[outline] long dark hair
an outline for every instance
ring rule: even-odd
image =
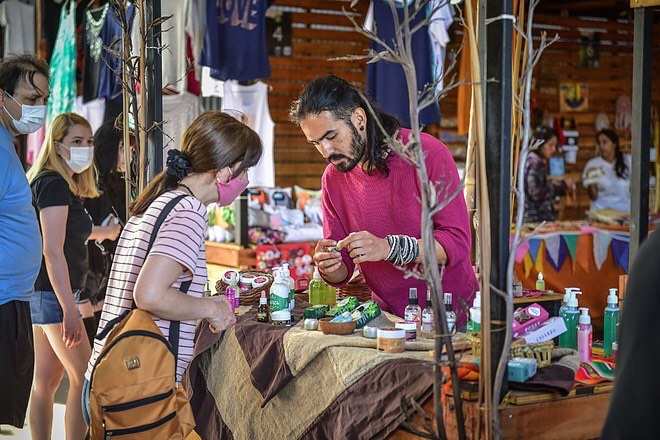
[[[334,75],[330,75],[313,80],[307,84],[299,98],[292,105],[290,112],[290,120],[297,124],[309,116],[314,116],[326,111],[330,112],[337,120],[341,120],[353,128],[351,117],[356,108],[361,108],[365,111],[367,120],[366,127],[367,131],[364,158],[364,168],[367,173],[379,172],[387,176],[389,172],[387,162],[387,148],[385,138],[369,108],[369,104],[377,113],[377,117],[389,136],[394,135],[400,126],[399,121],[392,116],[377,110],[375,105],[361,94],[359,90],[348,82]]]
[[[602,135],[608,138],[613,144],[615,148],[615,165],[614,167],[616,175],[620,178],[623,179],[627,178],[629,173],[628,167],[625,162],[623,153],[621,150],[619,137],[616,132],[610,129],[601,129],[596,135],[596,141],[598,142],[599,137]]]
[[[189,162],[193,173],[202,173],[239,165],[233,174],[237,175],[258,163],[262,153],[262,145],[259,135],[246,125],[226,113],[215,111],[211,111],[202,114],[194,120],[184,133],[181,147],[181,151]],[[162,194],[178,186],[178,179],[164,171],[156,176],[143,191],[131,207],[131,215],[139,215],[145,212],[151,203]]]

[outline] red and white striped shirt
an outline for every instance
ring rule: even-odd
[[[201,201],[191,196],[187,196],[179,201],[162,223],[149,255],[160,255],[173,259],[185,268],[184,272],[171,287],[178,289],[181,283],[193,279],[187,295],[198,297],[203,295],[207,280],[205,245],[205,237],[207,229],[207,219],[206,208]],[[116,249],[108,283],[104,305],[99,325],[99,333],[108,322],[133,307],[133,292],[136,281],[147,256],[146,252],[157,218],[167,203],[177,196],[186,193],[176,190],[164,193],[153,202],[143,215],[131,217],[123,230]],[[176,376],[177,384],[181,381],[183,374],[193,357],[194,339],[197,321],[181,321]],[[94,347],[85,376],[89,381],[95,363],[104,346],[105,341],[94,340]],[[156,319],[156,323],[167,339],[169,335],[170,320]]]

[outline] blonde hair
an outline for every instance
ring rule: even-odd
[[[81,116],[74,113],[62,113],[54,118],[50,125],[43,145],[36,161],[30,169],[27,174],[28,179],[30,183],[44,170],[50,170],[58,173],[64,178],[73,194],[78,197],[87,198],[97,198],[100,194],[97,185],[97,177],[95,167],[91,166],[80,174],[69,175],[69,169],[64,159],[57,152],[56,144],[61,142],[68,133],[71,128],[77,125],[81,125],[91,129],[89,122]]]

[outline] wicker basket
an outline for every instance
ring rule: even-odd
[[[551,341],[534,344],[527,344],[520,340],[518,341],[514,341],[511,347],[510,356],[513,357],[536,359],[539,368],[543,368],[551,365],[551,354],[555,344]],[[466,338],[470,344],[473,356],[480,356],[481,344],[479,336],[475,334],[468,334]]]
[[[262,287],[243,292],[240,292],[239,301],[241,306],[248,306],[258,304],[261,294],[261,293],[265,291],[267,295],[274,280],[273,276],[269,273],[253,271],[247,271],[240,274],[252,274],[256,276],[264,276],[268,278],[268,283]],[[221,295],[225,293],[225,289],[229,286],[221,279],[216,284],[216,292]]]

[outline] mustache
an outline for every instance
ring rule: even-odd
[[[342,154],[334,154],[328,157],[328,159],[329,162],[336,162],[344,159],[349,161],[352,159]]]

